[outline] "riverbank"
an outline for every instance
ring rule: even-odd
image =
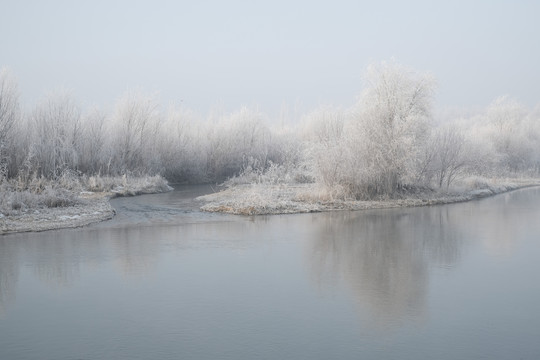
[[[167,192],[173,190],[162,177],[156,176],[155,177],[129,178],[124,177],[116,178],[90,178],[84,181],[84,190],[62,189],[62,196],[70,201],[48,201],[51,205],[34,199],[39,195],[23,192],[11,192],[12,198],[17,198],[17,204],[11,199],[11,209],[0,212],[0,235],[9,233],[28,232],[34,232],[66,228],[75,228],[111,219],[115,215],[115,211],[108,200],[115,197]],[[26,203],[34,203],[34,206],[30,206],[20,199],[21,197],[25,199],[30,198]]]
[[[499,179],[472,184],[464,184],[447,192],[438,192],[427,189],[403,195],[399,198],[367,201],[333,199],[327,192],[313,184],[284,184],[274,185],[264,184],[236,185],[216,193],[201,196],[196,199],[203,203],[200,210],[210,212],[218,212],[241,215],[265,215],[303,213],[346,210],[357,210],[423,206],[455,203],[473,200],[531,186],[540,186],[540,181],[536,179]],[[73,200],[69,206],[26,208],[0,214],[0,234],[23,232],[33,232],[65,228],[75,228],[111,219],[116,213],[109,200],[116,197],[166,192],[172,189],[162,177],[153,178],[122,180],[123,185],[113,185],[116,181],[100,179],[101,183],[88,187],[95,191],[84,190],[72,195]]]
[[[2,215],[0,222],[0,234],[14,233],[19,232],[34,232],[65,228],[75,228],[110,219],[116,214],[109,202],[109,196],[104,193],[92,193],[91,198],[85,200],[82,194],[80,201],[74,205],[65,207],[45,208],[36,209],[29,211],[22,211],[16,214],[6,216]]]
[[[480,183],[469,184],[465,183],[446,192],[441,192],[425,189],[413,193],[403,194],[398,198],[365,201],[361,200],[346,200],[333,198],[323,189],[314,184],[280,184],[276,185],[262,184],[252,184],[236,185],[222,191],[197,198],[199,201],[206,202],[200,209],[209,212],[218,212],[242,215],[266,215],[319,212],[343,210],[357,210],[423,206],[455,203],[478,199],[522,188],[540,185],[540,179],[497,179],[488,181],[484,180]]]

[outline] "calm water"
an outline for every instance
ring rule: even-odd
[[[0,359],[422,359],[540,359],[540,189],[526,189],[474,202],[434,207],[262,217],[243,217],[200,213],[188,198],[209,189],[196,186],[165,194],[114,200],[119,213],[114,220],[80,229],[0,236]]]

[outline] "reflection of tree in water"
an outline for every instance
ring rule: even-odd
[[[111,243],[113,247],[117,261],[121,270],[124,275],[143,275],[149,272],[156,264],[159,253],[159,249],[156,237],[162,232],[156,232],[156,229],[152,227],[145,228],[124,228],[111,232]]]
[[[155,234],[152,230],[108,230],[102,231],[78,230],[65,230],[36,233],[13,234],[0,238],[0,314],[4,311],[10,302],[14,299],[20,268],[23,262],[28,263],[31,270],[38,279],[49,286],[55,288],[61,288],[73,285],[80,277],[82,265],[97,266],[112,257],[118,259],[124,274],[133,274],[140,275],[148,270],[153,263],[158,251],[153,241]]]
[[[61,287],[71,286],[79,277],[80,271],[80,259],[78,258],[83,250],[79,241],[73,241],[72,236],[68,237],[58,232],[56,236],[45,237],[39,241],[32,241],[27,242],[26,253],[33,265],[32,269],[37,278],[50,286]]]
[[[4,313],[9,303],[13,301],[15,297],[15,291],[17,284],[19,273],[19,260],[18,247],[14,240],[10,241],[5,238],[0,237],[0,316]]]
[[[367,308],[377,326],[385,327],[397,324],[405,318],[419,318],[424,314],[427,300],[429,273],[429,266],[450,266],[459,259],[459,238],[453,225],[452,213],[443,207],[426,208],[349,212],[318,215],[315,239],[313,243],[313,266],[318,279],[323,282],[328,275],[332,283],[337,279],[344,279],[350,286],[356,299],[362,306]]]
[[[167,246],[170,251],[182,251],[192,246],[193,239],[197,239],[197,248],[203,243],[213,247],[216,239],[220,239],[219,245],[239,249],[245,246],[243,235],[248,234],[259,235],[260,228],[253,222],[230,222],[232,223],[202,224],[190,224],[183,226],[159,226],[93,229],[71,229],[38,233],[11,234],[0,239],[0,313],[7,307],[10,301],[14,299],[20,270],[23,264],[28,264],[25,268],[32,272],[36,278],[50,287],[57,290],[74,285],[85,271],[85,267],[98,267],[112,262],[123,275],[142,276],[153,270],[156,265],[163,246]]]
[[[540,193],[540,188],[534,189],[526,189],[504,194],[491,198],[485,199],[479,202],[467,203],[467,209],[471,214],[482,213],[483,216],[474,217],[474,222],[469,225],[472,236],[481,240],[485,250],[488,254],[496,257],[507,256],[513,252],[514,246],[519,239],[527,238],[531,234],[538,234],[540,226],[538,219],[539,204],[538,200]],[[471,223],[471,216],[466,219]]]

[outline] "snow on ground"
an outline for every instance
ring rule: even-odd
[[[13,215],[5,216],[0,220],[0,234],[19,232],[37,231],[41,231],[64,228],[70,228],[79,227],[109,219],[113,217],[115,212],[109,202],[109,197],[104,193],[99,194],[93,194],[85,199],[85,194],[80,197],[85,200],[73,206],[50,208],[42,208]]]
[[[539,180],[528,180],[515,179],[502,181],[498,180],[492,182],[481,189],[462,189],[449,192],[426,192],[414,194],[397,199],[371,200],[370,201],[329,199],[316,195],[322,191],[314,184],[290,185],[274,185],[262,184],[238,185],[213,194],[202,196],[196,199],[206,203],[200,208],[204,211],[229,213],[243,215],[258,215],[302,213],[343,210],[356,210],[382,208],[407,207],[443,204],[467,201],[485,197],[520,188],[540,185]]]
[[[427,192],[419,193],[397,199],[388,199],[375,201],[343,200],[330,199],[320,195],[321,191],[315,184],[288,185],[284,184],[276,185],[261,184],[243,185],[237,185],[219,192],[199,197],[196,199],[207,204],[202,205],[201,210],[211,212],[220,212],[244,215],[285,214],[329,211],[421,206],[461,202],[485,197],[520,188],[540,185],[540,180],[515,180],[494,181],[479,189],[468,189],[464,188],[450,192]],[[110,219],[116,214],[109,202],[110,198],[119,195],[111,192],[90,192],[86,191],[79,194],[81,201],[75,205],[64,207],[34,209],[6,216],[0,213],[0,235],[17,232],[42,231],[55,229],[80,227],[93,223]],[[156,192],[163,192],[157,189],[152,189]]]
[[[24,210],[12,211],[6,214],[0,213],[0,235],[10,233],[20,232],[41,231],[65,228],[75,228],[110,219],[115,215],[115,211],[109,203],[109,199],[114,197],[166,192],[172,189],[161,176],[123,179],[124,186],[114,185],[119,179],[111,178],[98,178],[94,181],[101,182],[108,186],[96,186],[94,191],[83,191],[78,194],[77,200],[72,206],[47,207],[29,208]],[[112,189],[104,189],[110,185]]]

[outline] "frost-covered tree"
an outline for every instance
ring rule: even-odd
[[[101,173],[106,173],[106,166],[109,160],[106,151],[106,114],[95,108],[82,117],[82,129],[83,135],[81,138],[81,143],[80,170],[89,175]]]
[[[525,122],[524,131],[527,135],[527,137],[531,151],[530,154],[530,170],[534,176],[540,174],[540,104],[536,108],[531,111],[527,117]]]
[[[488,108],[486,113],[487,125],[486,133],[492,141],[499,160],[499,166],[504,170],[515,172],[526,170],[530,166],[532,150],[525,121],[527,116],[527,111],[521,104],[505,95],[495,100]]]
[[[330,107],[319,108],[307,115],[301,125],[285,124],[269,127],[266,116],[256,109],[244,108],[229,114],[216,108],[206,119],[184,108],[172,109],[163,116],[157,98],[135,91],[127,92],[117,103],[112,113],[95,110],[83,113],[67,92],[58,92],[48,95],[29,113],[23,114],[19,107],[17,85],[11,73],[4,69],[0,70],[0,179],[18,177],[24,179],[42,176],[55,179],[67,169],[90,175],[163,174],[171,181],[192,182],[221,181],[241,173],[262,177],[267,172],[272,182],[315,181],[332,192],[328,195],[358,199],[388,197],[416,186],[449,187],[460,174],[490,177],[519,174],[536,175],[540,172],[540,108],[530,112],[516,101],[506,97],[499,98],[479,114],[462,114],[459,120],[454,113],[441,120],[448,124],[434,128],[431,111],[434,81],[430,75],[418,72],[392,62],[369,66],[365,75],[365,87],[355,107],[346,110]]]
[[[9,175],[8,172],[10,157],[13,150],[10,145],[12,144],[13,136],[13,130],[20,117],[19,96],[17,84],[11,72],[5,68],[1,68],[0,71],[0,180]]]
[[[419,157],[429,133],[429,123],[431,116],[431,107],[434,90],[434,80],[431,75],[419,73],[397,64],[386,62],[368,67],[366,78],[367,87],[360,97],[356,118],[356,138],[363,143],[355,157],[363,157],[363,174],[356,185],[358,190],[369,196],[386,195],[391,195],[401,186],[414,181],[417,171],[416,161]]]
[[[262,113],[258,111],[244,107],[240,110],[222,118],[216,123],[211,126],[208,135],[209,140],[207,161],[207,173],[210,179],[221,180],[238,173],[247,166],[260,168],[264,169],[267,165],[271,134],[264,122],[264,117]]]
[[[436,130],[430,147],[433,151],[433,169],[437,185],[440,189],[445,185],[447,190],[453,181],[465,170],[468,163],[466,153],[466,139],[462,131],[455,125],[447,125],[437,129]]]
[[[51,178],[57,178],[65,169],[78,170],[81,151],[80,147],[82,135],[80,110],[68,92],[60,91],[47,95],[36,107],[30,115],[30,124],[32,128],[32,143],[29,153],[30,160],[34,165],[34,170],[40,175]]]
[[[344,129],[346,114],[339,109],[325,107],[314,111],[306,116],[303,127],[303,138],[307,141],[306,154],[312,172],[315,178],[326,187],[334,187],[340,185],[345,180],[348,164],[345,158],[346,154],[346,149]]]
[[[160,132],[158,147],[158,151],[161,157],[163,175],[174,182],[203,182],[207,180],[205,172],[207,159],[207,148],[206,129],[201,118],[188,109],[171,107],[169,110]]]
[[[281,167],[290,181],[307,182],[312,181],[312,177],[307,170],[307,164],[305,160],[305,151],[306,147],[296,127],[282,124],[282,125],[273,127],[269,129],[271,136],[271,141],[269,147],[268,158],[272,163]]]
[[[128,91],[117,103],[110,123],[111,141],[111,149],[112,167],[110,171],[117,174],[124,174],[127,172],[156,172],[160,166],[159,161],[159,157],[156,150],[158,141],[157,136],[160,127],[161,117],[157,100],[153,97],[134,91]]]

